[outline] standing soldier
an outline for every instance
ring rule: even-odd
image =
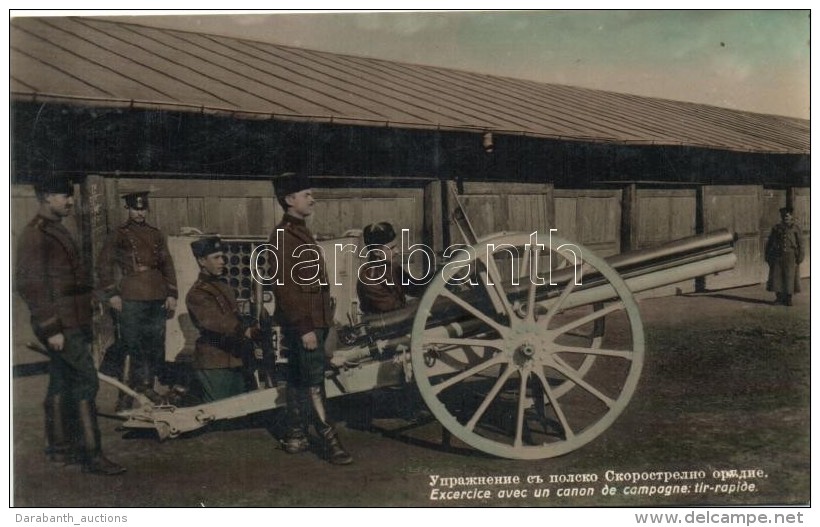
[[[85,472],[107,475],[121,474],[125,469],[102,455],[95,403],[99,382],[91,351],[92,292],[90,274],[84,266],[76,242],[60,221],[71,214],[73,206],[73,184],[65,179],[47,179],[36,183],[35,189],[40,211],[21,233],[18,249],[16,276],[17,289],[29,308],[34,333],[47,350],[50,359],[48,388],[44,404],[45,414],[46,453],[51,461],[70,462],[78,453]],[[76,429],[79,424],[79,446],[72,443],[77,439],[72,432]]]
[[[275,318],[282,327],[284,344],[289,351],[287,387],[286,391],[288,431],[284,444],[287,453],[304,452],[308,446],[305,413],[309,413],[317,432],[323,440],[329,461],[334,464],[349,464],[353,459],[342,445],[325,409],[324,378],[325,361],[324,342],[332,322],[332,308],[324,258],[304,220],[313,213],[314,201],[309,178],[301,174],[287,173],[274,181],[275,195],[286,213],[271,235],[269,242],[274,245],[277,264],[274,289],[275,301]],[[282,229],[281,246],[277,245],[277,229]]]
[[[160,382],[168,382],[164,366],[166,321],[175,309],[178,295],[173,261],[168,249],[166,238],[162,232],[147,223],[146,218],[149,206],[147,192],[138,192],[123,196],[128,213],[128,220],[114,231],[101,251],[98,261],[98,275],[102,294],[113,309],[119,326],[119,336],[124,354],[130,355],[133,365],[133,372],[129,381],[130,385],[156,403],[161,401],[154,389],[155,376],[159,376]]]
[[[193,323],[201,333],[196,343],[193,361],[195,375],[202,390],[203,401],[208,402],[236,395],[246,391],[243,364],[244,349],[261,336],[259,326],[247,319],[241,318],[233,289],[219,278],[225,271],[225,258],[220,237],[209,237],[193,241],[190,246],[200,268],[199,277],[186,296],[186,305]]]
[[[805,254],[804,244],[800,227],[795,224],[792,207],[784,207],[779,210],[782,220],[772,228],[765,247],[765,257],[769,267],[769,273],[767,283],[767,290],[777,293],[775,303],[788,306],[792,306],[792,295],[800,290],[800,278],[798,266],[803,261]]]

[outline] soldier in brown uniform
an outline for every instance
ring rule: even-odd
[[[769,274],[767,282],[767,290],[777,293],[775,303],[788,306],[792,305],[792,295],[801,290],[798,265],[803,261],[805,254],[804,244],[800,227],[795,224],[792,207],[784,207],[779,210],[782,221],[773,227],[767,240],[765,251],[765,257],[769,267]]]
[[[357,291],[361,309],[364,314],[384,313],[402,308],[407,305],[407,295],[417,295],[423,292],[423,286],[418,285],[402,266],[399,253],[396,249],[397,240],[395,230],[390,222],[380,222],[366,226],[363,231],[363,237],[369,260],[359,268],[358,274]]]
[[[133,362],[133,373],[129,382],[136,390],[143,393],[155,402],[160,400],[154,389],[155,375],[161,382],[170,384],[164,366],[166,320],[175,309],[178,296],[174,263],[168,249],[165,235],[146,221],[148,209],[148,191],[124,195],[125,204],[128,211],[128,220],[114,231],[101,251],[98,261],[98,274],[102,295],[109,303],[119,324],[120,342],[124,353],[130,355]]]
[[[48,387],[45,402],[46,453],[51,461],[72,462],[78,454],[85,472],[108,475],[120,474],[126,469],[102,456],[95,404],[99,384],[91,350],[92,289],[90,276],[73,238],[61,222],[62,218],[70,216],[73,206],[73,185],[69,180],[49,178],[35,184],[35,190],[40,206],[37,216],[21,232],[17,256],[16,283],[18,291],[29,307],[32,327],[36,336],[46,348],[50,358]],[[74,436],[79,424],[79,438]]]
[[[225,258],[220,237],[210,237],[194,241],[191,245],[192,251],[200,267],[199,277],[186,296],[186,305],[193,323],[201,333],[196,343],[193,362],[195,376],[201,388],[203,401],[207,402],[240,394],[246,390],[243,368],[243,350],[261,335],[258,325],[240,316],[234,291],[230,286],[218,278],[225,272]]]
[[[282,328],[284,345],[288,350],[287,409],[288,431],[285,440],[285,450],[290,453],[304,452],[308,446],[305,413],[310,414],[317,432],[323,440],[330,463],[349,464],[353,459],[342,445],[325,409],[324,378],[325,363],[324,342],[333,319],[330,294],[324,258],[305,221],[313,212],[314,200],[309,178],[301,174],[287,173],[274,181],[274,189],[278,201],[285,211],[283,218],[271,235],[269,243],[276,245],[275,255],[278,267],[274,276],[275,318]],[[283,231],[282,236],[277,238],[278,229]]]

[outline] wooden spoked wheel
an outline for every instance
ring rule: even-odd
[[[411,334],[411,359],[414,377],[425,403],[443,427],[465,443],[484,452],[506,458],[537,459],[558,456],[576,450],[604,432],[624,409],[635,391],[643,364],[644,336],[638,308],[626,283],[605,261],[584,248],[553,236],[548,247],[524,234],[508,234],[480,241],[473,247],[456,250],[421,298]],[[438,316],[446,311],[448,321],[442,325]]]

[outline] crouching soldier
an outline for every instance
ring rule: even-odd
[[[201,388],[203,401],[208,402],[240,394],[246,391],[243,363],[244,348],[260,337],[259,325],[243,318],[239,311],[233,289],[218,278],[224,273],[226,265],[222,242],[219,237],[208,237],[191,242],[192,252],[200,267],[200,275],[186,296],[186,305],[192,321],[201,334],[196,343],[193,361],[194,374]]]
[[[17,257],[16,280],[17,290],[29,307],[33,332],[47,350],[50,359],[48,388],[44,404],[45,416],[46,453],[50,460],[60,462],[81,461],[84,472],[107,475],[121,474],[125,471],[123,467],[109,460],[102,454],[95,402],[99,386],[97,374],[91,351],[92,290],[89,270],[83,267],[80,252],[73,238],[60,221],[73,212],[73,184],[65,179],[46,179],[34,185],[39,207],[36,217],[21,232]]]
[[[358,273],[357,292],[362,312],[366,314],[385,313],[403,308],[408,304],[407,295],[420,296],[424,291],[424,286],[417,284],[413,276],[402,267],[401,254],[397,249],[398,241],[392,224],[388,222],[381,222],[368,225],[363,229],[363,238],[368,257],[368,263],[361,266]]]
[[[284,444],[287,453],[298,453],[307,450],[308,440],[305,432],[308,413],[324,444],[330,462],[334,464],[349,464],[353,459],[342,445],[325,409],[324,378],[325,363],[324,342],[332,322],[331,300],[324,259],[305,221],[313,212],[314,200],[309,178],[300,174],[288,173],[273,181],[276,198],[285,211],[282,221],[275,227],[269,242],[276,245],[277,283],[273,288],[276,302],[274,317],[282,328],[283,342],[289,352],[286,396],[288,429]],[[283,229],[281,240],[277,239],[277,229]]]

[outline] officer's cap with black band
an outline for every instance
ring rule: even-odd
[[[199,239],[192,242],[191,247],[193,254],[196,258],[203,258],[215,253],[224,251],[224,245],[219,237],[214,236]]]
[[[149,208],[148,201],[148,190],[143,192],[136,192],[124,195],[122,197],[125,201],[126,208],[137,210],[145,210]]]

